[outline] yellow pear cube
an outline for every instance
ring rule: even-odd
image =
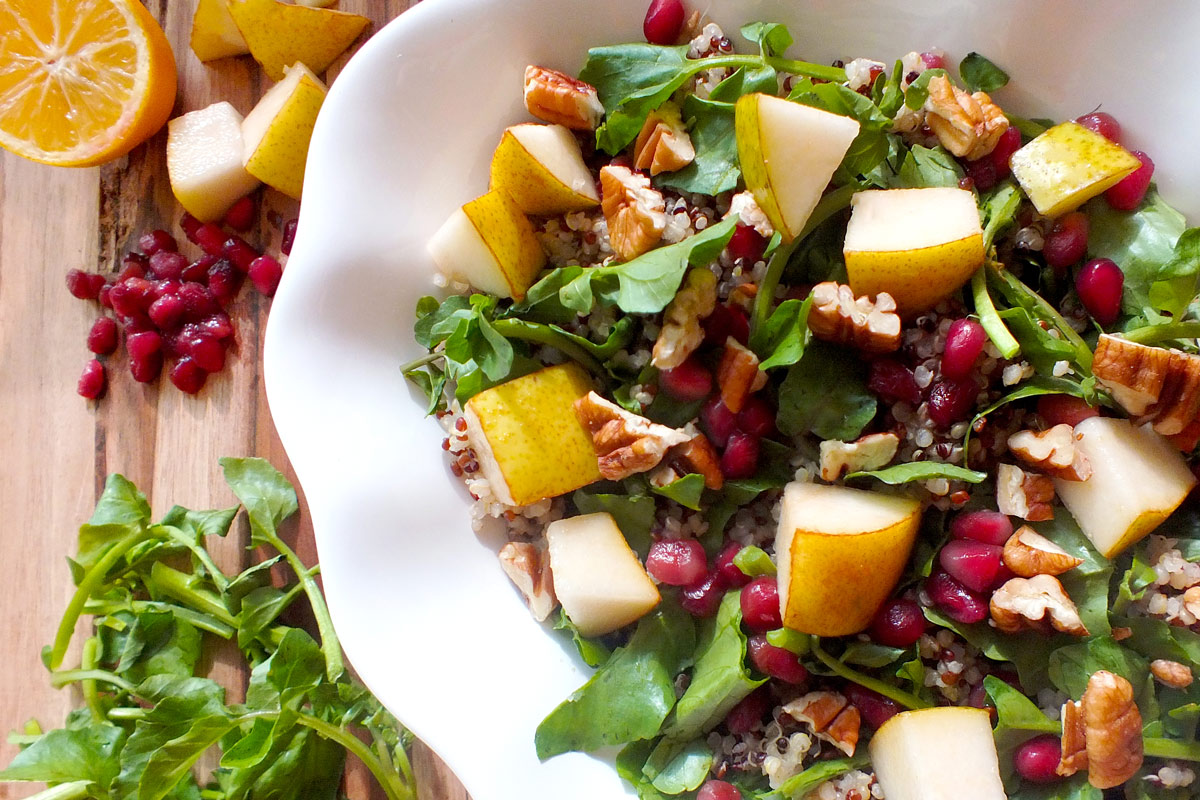
[[[556,595],[567,615],[584,636],[598,636],[611,632],[639,619],[655,607],[661,599],[657,589],[611,515],[605,511],[591,514],[558,520],[548,524],[546,531],[550,569]]]
[[[785,487],[775,545],[779,570],[778,582],[783,625],[791,630],[823,636],[845,636],[863,631],[899,581],[914,544],[920,520],[920,504],[916,500],[840,486],[793,482]]]
[[[908,711],[897,714],[882,725],[871,740],[869,750],[876,777],[888,800],[1004,800],[1006,796],[999,772],[999,762],[989,710],[958,706],[949,706]]]
[[[273,81],[283,80],[287,67],[300,62],[316,73],[321,73],[352,44],[370,22],[367,17],[326,8],[318,8],[271,0],[226,0],[231,15],[251,54]]]
[[[600,479],[598,461],[591,437],[576,415],[573,403],[593,389],[588,374],[577,364],[565,363],[540,370],[478,393],[468,401],[464,409],[468,438],[479,462],[482,475],[489,481],[493,493],[500,502],[515,506],[523,506],[567,493]]]
[[[553,215],[593,208],[600,203],[594,178],[584,162],[578,141],[570,131],[561,125],[527,123],[507,128],[493,156],[490,169],[490,188],[505,190],[525,213],[536,215]]]
[[[887,292],[894,298],[901,316],[910,316],[929,309],[958,290],[983,263],[985,254],[979,212],[972,192],[956,188],[930,188],[859,191],[852,199],[852,213],[845,236],[844,255],[850,285],[856,295],[874,296],[880,292]]]
[[[511,297],[521,301],[547,261],[546,257],[530,220],[506,191],[493,189],[455,211],[431,238],[426,246],[439,270],[450,279],[467,283],[479,290],[502,297]]]
[[[1140,160],[1118,144],[1097,133],[1074,122],[1064,122],[1045,131],[1012,155],[1010,165],[1014,176],[1038,211],[1044,216],[1056,217],[1076,209],[1088,200],[1104,192],[1140,167]]]
[[[290,67],[284,79],[269,90],[245,119],[242,128],[245,150],[243,158],[246,170],[264,183],[296,199],[301,197],[308,149],[318,115],[326,94],[326,86],[302,63]]]
[[[171,120],[168,125],[167,166],[172,191],[184,209],[202,222],[219,220],[233,203],[259,186],[259,180],[247,172],[243,164],[244,146],[242,132],[243,118],[230,103],[222,101]]]
[[[226,0],[199,0],[194,14],[190,40],[191,49],[202,62],[249,53],[249,48],[231,16]]]

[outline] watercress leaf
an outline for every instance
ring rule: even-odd
[[[264,718],[259,718],[254,720],[249,732],[224,747],[219,764],[227,768],[248,768],[257,765],[267,756],[271,749],[274,723]]]
[[[1073,364],[1077,374],[1090,378],[1093,355],[1090,348],[1052,305],[1000,265],[990,262],[986,267],[988,284],[999,292],[1012,307],[1027,310],[1030,321],[1046,323],[1047,328],[1043,329],[1038,325],[1039,331],[1027,330],[1023,339],[1018,334],[1023,352],[1027,346],[1032,350],[1025,355],[1044,360],[1057,352],[1064,352],[1058,345],[1069,344],[1072,354],[1068,359]],[[1059,338],[1050,337],[1049,328],[1057,330]],[[1022,317],[1019,324],[1028,325],[1029,321]],[[999,315],[1004,318],[1005,311]]]
[[[451,295],[439,304],[435,298],[427,296],[418,301],[417,320],[414,326],[414,337],[419,344],[428,349],[432,349],[436,345],[445,340],[454,329],[463,313],[470,310],[470,301],[466,295]]]
[[[1000,679],[989,675],[984,678],[984,687],[997,713],[997,722],[994,733],[1002,777],[1009,785],[1014,774],[1012,754],[1015,749],[1029,739],[1042,733],[1058,733],[1061,729],[1061,724],[1048,718],[1029,698]]]
[[[1090,256],[1108,258],[1120,265],[1125,277],[1122,305],[1123,312],[1133,315],[1154,314],[1154,308],[1149,295],[1151,286],[1160,279],[1159,270],[1174,260],[1176,244],[1187,228],[1184,216],[1168,204],[1156,190],[1152,190],[1137,210],[1132,212],[1114,210],[1102,198],[1091,202],[1085,207],[1089,218],[1088,252]]]
[[[764,371],[778,367],[789,366],[800,360],[811,337],[807,322],[813,300],[811,294],[802,301],[795,299],[786,300],[774,309],[764,326],[755,331],[750,344],[762,359],[759,368]]]
[[[147,524],[150,519],[150,508],[145,495],[138,490],[134,484],[122,475],[114,473],[107,477],[105,487],[87,524],[92,526],[107,525],[138,525]]]
[[[781,23],[756,21],[743,25],[740,31],[741,35],[749,41],[759,45],[761,56],[782,56],[792,44],[794,40],[787,27]]]
[[[280,523],[298,510],[298,500],[294,489],[287,479],[266,460],[259,458],[226,458],[219,459],[227,483],[246,509],[249,519],[253,544],[269,543]]]
[[[240,613],[243,599],[253,591],[262,587],[270,586],[272,581],[271,572],[272,568],[283,560],[283,556],[279,555],[253,565],[235,577],[223,591],[222,596],[229,611],[235,615]]]
[[[988,251],[999,232],[1015,223],[1021,200],[1021,193],[1013,181],[1007,179],[979,198],[983,225],[984,248]]]
[[[801,772],[787,779],[773,792],[767,795],[768,799],[782,798],[786,800],[799,800],[806,797],[815,789],[824,783],[867,764],[869,759],[865,751],[853,757],[819,761]]]
[[[740,571],[751,578],[764,575],[773,576],[777,574],[777,567],[766,552],[757,546],[743,546],[734,556],[733,563]]]
[[[208,536],[224,537],[228,532],[239,509],[237,505],[226,509],[195,511],[177,505],[172,507],[158,524],[173,527],[191,535],[199,545]]]
[[[655,178],[655,185],[677,191],[714,195],[736,188],[741,173],[736,144],[734,106],[730,103],[688,95],[683,104],[682,115],[689,123],[691,137],[695,151],[695,159],[680,170],[661,174]],[[744,73],[740,70],[715,88],[720,89]],[[731,93],[735,90],[732,84],[726,92]],[[771,69],[771,81],[776,80]],[[750,82],[740,81],[743,87]]]
[[[1081,697],[1092,674],[1099,670],[1106,670],[1125,678],[1133,684],[1136,690],[1144,677],[1148,675],[1148,661],[1131,649],[1123,646],[1110,636],[1091,637],[1087,642],[1058,648],[1050,656],[1048,674],[1054,686],[1076,700]],[[1146,711],[1142,701],[1139,697],[1139,707]]]
[[[674,603],[664,603],[655,611],[642,618],[628,644],[616,650],[592,678],[549,714],[539,725],[535,734],[536,753],[541,761],[568,751],[592,751],[598,748],[654,737],[675,703],[674,679],[689,659],[695,642],[695,628],[690,616]]]
[[[857,437],[876,414],[876,397],[866,388],[866,366],[839,348],[820,342],[813,342],[806,349],[799,361],[790,367],[780,388],[777,421],[780,431],[788,435],[811,433],[823,439],[851,440]]]
[[[870,668],[881,668],[896,662],[903,655],[908,651],[904,648],[889,647],[869,642],[851,642],[842,653],[839,660],[844,663],[864,666]]]
[[[704,476],[693,472],[663,486],[657,486],[651,485],[651,492],[666,497],[687,508],[698,511],[700,510],[700,499],[704,489]]]
[[[735,101],[743,95],[758,92],[775,94],[778,87],[777,74],[773,67],[765,65],[753,69],[741,67],[711,90],[707,99],[714,104],[719,104],[732,112]],[[696,96],[690,94],[685,102],[685,113],[688,101]]]
[[[904,92],[904,105],[911,110],[916,110],[922,108],[929,95],[928,83],[934,78],[948,75],[944,69],[935,68],[923,70]]]
[[[560,607],[559,617],[554,626],[554,630],[563,631],[569,634],[580,656],[587,665],[594,668],[601,666],[611,655],[611,650],[600,640],[583,636],[575,625]]]
[[[646,739],[632,742],[622,748],[615,758],[615,765],[618,775],[635,789],[640,800],[665,800],[665,796],[654,787],[652,781],[648,779],[644,771],[649,757],[655,749],[658,739]]]
[[[666,392],[661,391],[656,394],[651,402],[644,410],[640,408],[640,403],[631,410],[642,415],[655,422],[676,428],[682,427],[697,417],[705,401],[683,401],[672,397]]]
[[[889,152],[887,133],[891,127],[892,122],[870,99],[840,83],[833,82],[816,84],[809,78],[797,82],[788,96],[790,100],[852,118],[859,122],[860,128],[842,160],[839,172],[851,177],[869,173],[886,158]],[[838,183],[847,183],[849,178],[843,177]]]
[[[427,365],[422,368],[411,369],[404,371],[405,377],[414,382],[427,398],[426,416],[433,415],[441,405],[447,377],[445,372],[431,365]]]
[[[237,638],[239,647],[244,649],[249,647],[303,591],[301,586],[295,585],[286,592],[273,586],[265,586],[253,589],[242,598],[237,616]]]
[[[304,800],[337,800],[345,761],[345,752],[340,745],[326,740],[307,729],[296,729],[291,735],[276,739],[275,744],[262,762],[249,772],[254,776],[253,784],[248,787],[245,797],[255,800],[295,800],[297,787],[303,787]]]
[[[643,560],[648,552],[651,541],[650,531],[654,523],[656,505],[654,499],[646,495],[633,495],[606,493],[592,493],[581,489],[572,494],[572,501],[580,514],[589,514],[603,511],[611,514],[631,547]]]
[[[512,365],[508,373],[494,380],[488,377],[471,361],[469,367],[462,372],[454,376],[456,381],[455,392],[455,397],[460,403],[464,403],[476,394],[501,383],[536,371],[546,366],[539,361],[527,356],[514,354]]]
[[[971,483],[980,483],[987,478],[987,474],[946,463],[926,461],[918,461],[899,464],[878,470],[853,472],[845,476],[846,480],[862,478],[873,478],[889,485],[898,485],[916,481],[944,478],[951,480],[959,480]]]
[[[1062,641],[1061,637],[1047,636],[1032,632],[1013,634],[1002,633],[985,622],[969,625],[958,623],[931,608],[925,608],[924,612],[927,619],[937,625],[948,628],[977,648],[987,657],[995,660],[1011,662],[1017,669],[1021,684],[1027,692],[1036,692],[1050,685],[1047,675],[1047,665],[1050,654]]]
[[[1009,75],[984,56],[972,50],[961,62],[959,66],[959,72],[969,92],[993,92],[1007,85],[1009,81]]]
[[[942,147],[928,148],[915,144],[904,156],[894,180],[890,183],[890,188],[957,187],[964,173],[956,160]]]
[[[648,758],[643,768],[643,774],[650,779],[653,787],[664,794],[677,795],[697,789],[706,779],[714,761],[714,755],[711,748],[702,740],[695,740],[679,746],[664,738]],[[658,763],[659,759],[666,763]]]
[[[560,298],[561,289],[584,273],[584,267],[572,265],[554,269],[547,273],[530,288],[521,302],[515,303],[498,315],[498,317],[516,317],[530,321],[560,325],[564,325],[573,322],[578,316],[576,310],[569,308],[563,304]]]
[[[51,730],[17,753],[7,767],[0,771],[0,781],[35,781],[57,783],[62,782],[87,781],[95,785],[98,796],[108,797],[108,787],[120,769],[117,757],[126,737],[124,729],[108,723],[92,723],[80,728]]]
[[[474,358],[480,366],[485,375],[492,380],[501,380],[508,376],[513,362],[513,348],[511,343],[495,329],[485,316],[481,315],[477,317],[477,324],[484,346],[476,346]]]
[[[199,630],[190,623],[170,613],[170,625],[161,625],[159,630],[150,630],[145,637],[144,645],[133,659],[123,668],[117,666],[123,677],[133,683],[140,683],[152,676],[187,678],[193,675],[201,656],[203,643]],[[131,627],[130,636],[137,639],[137,631],[149,612],[138,614],[138,623]]]
[[[123,673],[132,667],[140,658],[147,648],[152,652],[162,646],[174,633],[175,617],[169,612],[147,611],[134,616],[133,622],[122,633],[120,639],[122,646],[114,672]]]
[[[147,761],[137,786],[139,800],[160,800],[167,795],[176,784],[189,775],[192,767],[206,751],[240,723],[239,718],[223,716],[204,717],[194,720],[186,732],[160,744]]]
[[[688,77],[687,45],[668,47],[642,43],[630,43],[589,49],[587,60],[579,77],[597,89],[599,99],[609,114],[596,133],[597,147],[613,155],[617,154],[637,136],[648,114],[666,100]]]

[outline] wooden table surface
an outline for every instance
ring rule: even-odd
[[[76,394],[76,381],[90,356],[84,340],[99,308],[68,295],[63,278],[69,268],[112,272],[143,230],[164,227],[185,241],[177,225],[182,212],[172,197],[165,169],[165,129],[126,158],[97,169],[60,169],[28,162],[3,151],[0,160],[0,446],[0,610],[4,671],[0,687],[0,727],[5,733],[36,717],[46,727],[57,727],[79,699],[71,690],[53,690],[40,660],[41,647],[49,642],[73,589],[65,558],[74,553],[76,529],[89,515],[108,472],[121,472],[145,491],[157,515],[176,502],[193,508],[227,507],[235,500],[223,482],[217,461],[220,456],[264,456],[295,480],[270,418],[261,380],[263,334],[270,304],[248,284],[230,309],[239,333],[229,366],[194,397],[178,392],[165,377],[147,387],[131,380],[122,350],[110,357],[110,388],[102,402],[87,402]],[[270,82],[249,56],[201,64],[187,45],[195,0],[146,0],[174,45],[179,81],[175,115],[226,99],[246,114]],[[462,800],[467,793],[431,752],[417,744],[413,754],[421,800]],[[266,191],[260,228],[250,241],[278,253],[282,221],[295,216],[297,204],[272,191]],[[407,0],[341,0],[340,9],[369,15],[374,23],[360,42],[414,3]],[[247,562],[245,529],[212,549],[228,569]],[[305,561],[317,560],[310,526],[305,517],[290,531]],[[383,797],[357,769],[346,785],[351,798]],[[33,785],[0,784],[0,800],[27,796],[37,789]],[[236,689],[245,676],[218,662],[214,675]],[[0,763],[7,764],[17,750],[0,737]],[[326,78],[332,82],[349,53],[331,67]]]

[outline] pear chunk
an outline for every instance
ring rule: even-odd
[[[792,482],[785,487],[775,545],[779,568],[779,591],[783,625],[789,629],[821,636],[845,636],[863,631],[899,581],[914,543],[920,520],[920,504],[915,500],[839,486]]]
[[[761,93],[753,93],[740,97],[735,106],[735,127],[739,160],[746,186],[784,242],[790,242],[800,233],[861,127],[854,119]]]
[[[895,299],[900,315],[909,316],[927,310],[958,290],[984,262],[983,237],[978,209],[972,192],[956,188],[934,188],[871,190],[856,193],[851,201],[853,212],[845,235],[844,254],[850,285],[857,296],[887,292]]]
[[[1053,218],[1074,210],[1090,199],[1104,192],[1140,167],[1141,161],[1122,147],[1101,135],[1070,120],[1046,130],[1012,155],[1010,165],[1014,176],[1041,215]]]
[[[1005,800],[1006,796],[999,772],[998,758],[988,709],[950,706],[908,711],[897,714],[880,727],[870,742],[869,751],[877,779],[888,800]]]
[[[249,48],[231,16],[226,0],[199,0],[194,14],[190,40],[191,49],[202,62],[249,53]]]
[[[243,163],[242,117],[230,103],[222,101],[199,110],[189,112],[168,122],[167,165],[172,191],[185,210],[203,223],[220,219],[233,203],[256,188],[260,181],[245,170]]]
[[[326,95],[326,87],[305,65],[298,63],[289,68],[284,79],[269,90],[243,121],[242,130],[245,148],[244,163],[247,171],[270,186],[296,199],[301,197],[308,149],[318,114]]]
[[[1092,466],[1092,475],[1085,481],[1054,480],[1056,491],[1085,534],[1103,556],[1112,558],[1147,535],[1170,515],[1186,498],[1197,482],[1181,454],[1162,437],[1148,427],[1135,427],[1127,420],[1092,416],[1075,425],[1076,448]]]
[[[464,409],[468,438],[479,462],[482,475],[487,479],[496,498],[507,505],[522,506],[572,491],[600,479],[598,463],[591,437],[576,415],[573,403],[593,389],[587,373],[574,362],[539,370],[478,393],[468,401]]]
[[[527,123],[506,128],[492,158],[490,188],[505,190],[525,213],[535,215],[553,215],[593,208],[600,203],[594,179],[584,162],[579,144],[574,135],[563,126]]]
[[[290,65],[300,62],[316,73],[322,73],[342,53],[349,47],[371,21],[367,17],[326,8],[310,7],[271,0],[223,0],[228,3],[229,11],[251,54],[272,80],[281,81]]]
[[[642,617],[660,602],[660,594],[610,514],[605,511],[591,514],[558,520],[549,524],[546,531],[550,567],[556,595],[567,615],[584,636],[598,636],[614,631]]]

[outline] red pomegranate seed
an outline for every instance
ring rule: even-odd
[[[843,692],[849,701],[859,710],[861,719],[871,728],[877,729],[903,709],[896,702],[874,691],[853,683],[849,683],[843,688]]]
[[[732,336],[744,345],[748,342],[749,334],[749,321],[747,315],[739,308],[718,303],[713,312],[701,322],[705,332],[704,342],[710,345],[723,346],[728,337]]]
[[[131,358],[136,359],[142,359],[161,352],[162,340],[160,334],[154,331],[141,331],[126,336],[126,348]]]
[[[1014,754],[1014,767],[1021,777],[1033,783],[1052,783],[1063,779],[1056,771],[1062,755],[1060,738],[1053,734],[1043,734],[1027,741],[1017,748]]]
[[[971,591],[945,572],[938,571],[925,580],[924,589],[932,602],[951,619],[964,624],[971,624],[985,620],[990,615],[987,601]]]
[[[724,447],[732,436],[737,430],[737,417],[724,404],[720,396],[716,396],[709,400],[703,407],[701,411],[701,422],[711,442],[718,447]]]
[[[912,370],[897,361],[886,359],[871,362],[867,387],[882,399],[893,402],[903,401],[915,406],[921,402],[921,393]]]
[[[249,271],[251,263],[261,255],[252,246],[239,236],[233,235],[226,239],[222,247],[222,255],[227,259],[240,271],[244,273]]]
[[[994,187],[998,180],[996,165],[990,155],[974,161],[963,162],[963,166],[966,177],[970,179],[975,189],[981,192],[987,191]]]
[[[257,205],[252,195],[247,195],[235,202],[225,214],[223,221],[227,227],[240,232],[246,232],[252,228],[257,218]]]
[[[757,469],[760,452],[760,438],[750,434],[737,432],[731,435],[721,456],[719,465],[723,476],[727,479],[736,479],[752,477]]]
[[[187,258],[177,252],[169,251],[160,251],[151,256],[149,263],[149,270],[159,279],[176,280],[181,279],[184,271],[188,265]]]
[[[763,237],[751,226],[738,224],[727,245],[730,256],[735,260],[742,259],[745,264],[751,265],[761,259],[768,241]]]
[[[208,277],[208,287],[217,303],[222,307],[226,306],[235,299],[242,282],[244,276],[236,270],[228,260],[220,259],[210,267]]]
[[[714,569],[728,587],[735,588],[744,586],[752,579],[747,575],[734,563],[734,557],[742,550],[742,545],[736,542],[730,542],[717,556],[714,563]]]
[[[791,684],[802,684],[808,680],[809,672],[800,662],[797,655],[788,650],[770,644],[762,634],[748,638],[748,652],[751,661],[757,670],[769,676]]]
[[[760,726],[769,708],[770,700],[768,693],[761,688],[752,692],[736,704],[726,715],[725,724],[730,733],[737,735],[748,733]]]
[[[207,333],[211,335],[219,341],[223,341],[232,337],[234,333],[234,328],[228,316],[221,311],[203,319],[200,323],[201,328]]]
[[[290,255],[294,242],[298,223],[298,219],[294,218],[287,221],[284,226],[281,244],[281,252],[286,255]]]
[[[979,323],[968,318],[953,320],[947,332],[944,352],[941,367],[942,374],[947,378],[956,379],[966,378],[971,372],[982,353],[987,340],[987,334]]]
[[[694,616],[702,618],[709,618],[716,614],[722,600],[726,587],[717,572],[713,571],[709,573],[699,582],[682,590],[680,598],[680,604],[683,609]]]
[[[997,511],[989,510],[980,510],[959,513],[950,523],[950,534],[957,539],[970,540],[1002,547],[1013,534],[1014,528],[1008,516]]]
[[[1140,206],[1148,189],[1153,176],[1155,165],[1149,156],[1143,152],[1134,150],[1130,152],[1141,161],[1142,166],[1105,192],[1105,199],[1112,208],[1117,210],[1132,211]]]
[[[160,252],[175,252],[178,248],[176,241],[166,230],[157,229],[143,234],[139,239],[139,248],[146,256],[151,257]]]
[[[164,294],[152,303],[147,312],[149,317],[160,331],[166,332],[172,330],[183,318],[187,309],[185,302],[178,294]]]
[[[977,684],[968,695],[967,704],[972,707],[982,709],[990,709],[994,710],[990,704],[983,684]]]
[[[918,603],[908,598],[895,598],[886,602],[875,616],[871,626],[871,635],[878,642],[890,647],[905,648],[916,642],[926,629],[926,620]]]
[[[992,162],[996,178],[1003,179],[1011,173],[1010,162],[1011,156],[1022,146],[1021,135],[1017,128],[1010,126],[1002,135],[993,151],[989,157]]]
[[[206,254],[190,264],[182,271],[181,278],[186,281],[197,283],[206,284],[207,280],[208,270],[219,260],[218,257]]]
[[[766,400],[756,393],[750,396],[736,418],[737,426],[742,432],[760,437],[768,437],[776,433],[775,420],[775,413]]]
[[[148,270],[148,259],[141,255],[136,253],[128,253],[122,259],[122,269],[115,280],[118,284],[131,278],[145,278]]]
[[[70,269],[66,275],[66,283],[69,293],[78,299],[95,299],[100,289],[96,288],[96,294],[92,294],[92,284],[87,273],[78,269]]]
[[[652,0],[648,8],[643,25],[643,33],[648,42],[659,45],[674,45],[679,37],[683,25],[685,13],[681,0]]]
[[[111,292],[114,285],[106,283],[99,290],[96,298],[102,307],[112,310]]]
[[[177,295],[183,285],[182,281],[175,279],[168,279],[166,280],[159,280],[154,282],[153,295],[155,300],[159,299],[167,295]]]
[[[77,385],[77,393],[84,398],[92,400],[98,399],[103,395],[106,388],[106,374],[103,366],[97,359],[91,359],[85,366]]]
[[[118,330],[116,322],[108,317],[100,317],[95,322],[89,332],[87,339],[87,346],[90,351],[98,355],[108,355],[116,350],[118,343]]]
[[[659,374],[659,386],[675,399],[685,402],[692,402],[702,400],[712,392],[713,378],[711,371],[692,356],[675,368],[662,370]]]
[[[215,223],[205,223],[196,231],[195,242],[209,255],[219,256],[223,254],[224,243],[227,237],[221,227]]]
[[[742,800],[742,795],[739,789],[733,784],[721,780],[711,779],[703,784],[697,793],[696,800]]]
[[[1086,253],[1089,229],[1088,218],[1084,213],[1076,211],[1067,214],[1057,219],[1045,237],[1042,252],[1047,264],[1061,274],[1065,268],[1079,261]]]
[[[265,297],[273,297],[281,280],[283,269],[279,262],[270,255],[262,255],[254,260],[249,267],[248,273],[257,290]]]
[[[968,588],[976,592],[985,593],[995,588],[1002,564],[1002,550],[1000,546],[964,539],[954,539],[946,543],[939,554],[939,564],[951,576]]]
[[[1115,262],[1105,257],[1088,261],[1076,276],[1075,287],[1081,303],[1096,322],[1105,327],[1112,325],[1118,318],[1120,314],[1124,280],[1123,272]]]
[[[761,576],[752,580],[741,589],[740,604],[744,622],[749,629],[763,632],[781,627],[782,623],[777,579],[773,576]]]
[[[1084,419],[1101,415],[1099,409],[1088,405],[1083,399],[1067,395],[1044,395],[1038,398],[1037,405],[1037,412],[1049,427],[1060,424],[1066,424],[1073,427]]]
[[[703,546],[694,539],[680,540],[659,540],[651,546],[645,564],[647,572],[658,582],[673,586],[689,586],[697,583],[703,579],[707,573],[706,555]]]
[[[132,291],[126,282],[119,282],[112,286],[108,296],[109,301],[114,312],[122,318],[129,318],[135,316],[143,310],[138,297],[136,293]]]
[[[926,69],[946,69],[945,55],[937,52],[926,52],[920,54]]]
[[[1103,136],[1113,142],[1120,143],[1122,132],[1119,122],[1108,113],[1096,111],[1077,118],[1075,122]]]
[[[197,219],[189,213],[185,212],[180,222],[180,226],[188,240],[194,244],[198,244],[197,235],[203,224]]]
[[[978,391],[976,384],[970,380],[948,380],[937,381],[930,392],[928,410],[931,421],[940,428],[948,428],[957,422],[966,420],[971,414]]]
[[[189,394],[196,394],[202,389],[206,381],[207,373],[192,359],[185,357],[177,361],[170,371],[169,376],[171,381],[179,390]]]
[[[219,307],[212,293],[209,288],[198,283],[188,282],[179,288],[178,295],[185,305],[185,315],[187,319],[197,321],[219,311]]]
[[[143,358],[130,358],[130,367],[131,373],[135,380],[141,383],[149,383],[158,378],[162,368],[162,352],[156,352]]]

